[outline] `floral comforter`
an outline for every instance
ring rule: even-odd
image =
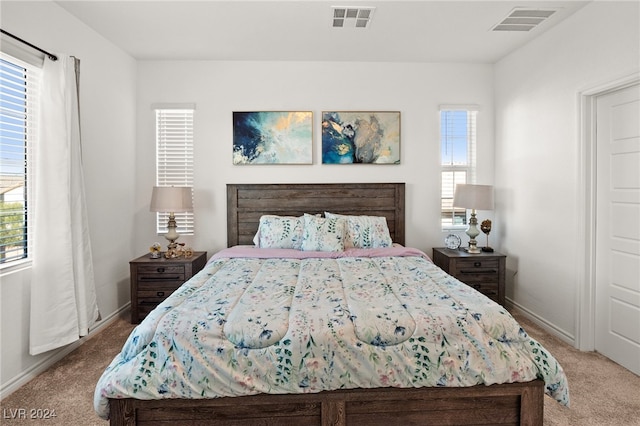
[[[274,249],[260,249],[239,246],[218,252],[203,269],[156,308],[131,334],[120,353],[108,367],[97,384],[94,399],[95,410],[103,419],[108,417],[108,398],[160,399],[165,398],[209,398],[267,393],[307,393],[338,389],[388,387],[461,386],[528,381],[539,377],[546,382],[546,393],[565,405],[569,403],[567,380],[561,366],[537,341],[529,337],[505,309],[442,271],[418,250],[398,246],[385,249],[352,249],[335,253]]]

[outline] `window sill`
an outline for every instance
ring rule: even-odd
[[[443,227],[441,228],[442,232],[464,232],[467,230],[468,226],[469,225],[460,225],[458,226],[453,226]]]
[[[28,269],[32,267],[32,259],[25,259],[23,260],[15,261],[8,264],[0,265],[0,277],[6,276]]]

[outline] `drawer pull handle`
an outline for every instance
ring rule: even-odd
[[[181,280],[181,276],[170,276],[154,277],[144,276],[139,278],[142,281],[157,281],[155,282],[164,281],[170,281]]]
[[[158,297],[164,297],[165,293],[164,291],[158,291],[157,294]]]
[[[157,272],[162,273],[166,272],[165,271],[165,268],[157,268]]]
[[[481,267],[481,262],[474,262],[474,267]]]
[[[476,274],[489,273],[494,274],[498,272],[497,270],[493,269],[487,269],[485,270],[480,270],[482,271],[474,270],[460,270],[460,273],[463,274]]]

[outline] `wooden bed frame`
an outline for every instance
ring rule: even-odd
[[[405,389],[391,388],[326,391],[314,394],[262,395],[192,400],[175,399],[159,400],[110,399],[110,425],[156,425],[160,424],[201,425],[397,425],[478,425],[482,424],[503,425],[543,425],[544,384],[540,379],[530,382],[460,388],[427,388]],[[228,245],[251,244],[262,214],[297,215],[329,211],[333,213],[378,215],[386,217],[393,240],[401,244],[405,242],[405,224],[404,219],[405,187],[403,183],[351,183],[343,184],[227,184]]]

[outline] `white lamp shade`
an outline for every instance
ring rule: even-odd
[[[459,207],[478,210],[493,210],[494,204],[493,187],[489,185],[461,184],[457,184],[455,190],[454,199],[453,203],[454,207]]]
[[[185,212],[189,212],[193,211],[192,191],[192,187],[164,187],[154,186],[150,206],[150,211],[155,212],[168,212],[172,213]]]

